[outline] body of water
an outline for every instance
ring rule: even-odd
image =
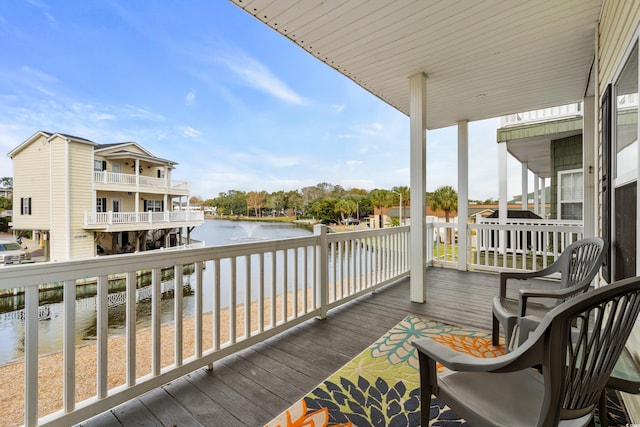
[[[307,228],[285,223],[218,220],[205,220],[204,224],[191,231],[192,238],[204,242],[206,246],[216,246],[266,240],[271,240],[312,235],[311,231]],[[0,348],[0,365],[22,356],[24,340],[24,322],[20,315],[20,310],[24,303],[24,296],[3,297],[0,305],[5,308],[4,313],[0,314],[0,340],[3,344]],[[64,314],[62,306],[62,290],[51,290],[41,295],[41,319],[39,323],[39,352],[43,354],[61,350],[63,341],[63,326]],[[76,303],[76,344],[95,340],[96,329],[95,291],[88,290]],[[123,333],[125,324],[125,305],[116,304],[109,308],[109,326],[110,334]],[[205,266],[204,275],[203,302],[205,311],[211,311],[213,304],[213,264],[210,260]],[[189,316],[193,311],[193,287],[196,275],[184,275],[184,313]],[[136,312],[138,327],[146,327],[150,324],[151,302],[150,298],[145,298],[138,302]],[[163,293],[162,304],[162,323],[174,320],[174,305],[172,293]],[[229,279],[229,260],[224,260],[220,262],[222,284]],[[231,296],[228,287],[221,286],[221,307],[227,307]],[[238,259],[237,276],[241,284],[244,280],[244,259]],[[239,289],[235,297],[238,302],[242,301],[244,289]],[[265,254],[265,266],[271,266],[271,254]],[[276,259],[276,268],[283,268],[281,260]],[[118,295],[110,294],[110,299],[119,300]],[[170,282],[169,288],[174,288]],[[12,307],[8,312],[6,307]]]

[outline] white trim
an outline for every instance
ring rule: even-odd
[[[468,226],[466,219],[468,216],[468,172],[469,168],[468,129],[468,121],[459,121],[458,124],[458,219],[458,270],[467,271],[468,238],[466,238],[467,234]]]
[[[410,231],[410,275],[410,287],[411,301],[420,303],[426,300],[425,264],[426,256],[426,246],[424,237],[426,232],[426,202],[425,198],[426,188],[426,126],[427,76],[423,73],[413,75],[409,79],[410,103],[410,190],[411,201],[410,212],[411,216]]]
[[[524,210],[528,210],[528,163],[524,161],[521,165],[521,209]]]
[[[596,190],[597,186],[597,177],[595,163],[596,155],[595,150],[596,146],[595,129],[594,124],[596,120],[596,101],[594,96],[589,96],[584,98],[583,103],[583,158],[582,162],[583,166],[583,213],[582,215],[585,237],[593,237],[597,235],[595,223],[594,208],[597,198]]]
[[[558,220],[566,219],[571,220],[571,218],[562,218],[561,216],[563,203],[581,203],[583,207],[581,215],[584,215],[584,189],[583,184],[580,187],[582,191],[579,199],[562,200],[562,185],[563,177],[566,176],[575,174],[580,173],[582,174],[582,183],[584,182],[584,172],[583,168],[578,168],[576,169],[564,170],[558,171],[557,176],[557,210],[556,215]],[[578,219],[582,221],[582,218]]]

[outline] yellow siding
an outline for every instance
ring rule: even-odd
[[[75,143],[71,143],[69,153],[70,173],[69,177],[70,181],[71,244],[71,259],[90,257],[95,256],[95,246],[93,240],[93,232],[84,229],[84,218],[85,212],[94,211],[94,202],[92,181],[93,171],[93,147],[86,144]]]
[[[13,160],[14,176],[14,216],[12,220],[16,230],[31,230],[35,229],[48,230],[50,226],[50,205],[49,146],[46,137],[42,136],[14,156]],[[21,215],[20,210],[22,197],[32,197],[32,215]]]
[[[121,212],[135,212],[135,192],[130,192],[122,191],[124,192],[112,191],[98,191],[96,197],[102,197],[107,199],[107,210],[110,211],[112,210],[112,199],[120,199],[121,203]],[[143,204],[141,200],[140,205],[141,211]]]
[[[149,154],[137,146],[133,144],[128,145],[124,144],[126,145],[126,150],[135,153],[147,155]],[[112,153],[123,150],[123,145],[118,145],[112,147],[108,149],[101,150],[99,154],[103,155]]]
[[[52,214],[51,237],[50,241],[51,249],[50,256],[52,260],[63,261],[68,259],[67,249],[68,235],[66,219],[67,215],[66,194],[66,178],[68,165],[66,161],[67,140],[58,137],[51,140],[51,169],[52,189],[51,206]]]
[[[51,202],[52,216],[51,239],[51,259],[59,261],[94,256],[93,233],[88,231],[84,230],[84,212],[93,210],[92,174],[93,166],[92,146],[83,143],[69,142],[59,137],[51,140],[51,164],[52,190],[53,194]]]

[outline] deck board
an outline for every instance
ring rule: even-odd
[[[216,363],[212,371],[201,369],[83,423],[87,426],[188,425],[258,426],[265,424],[374,342],[408,314],[416,314],[440,321],[487,330],[491,329],[491,303],[498,290],[498,275],[489,273],[465,272],[444,268],[428,268],[427,273],[427,303],[414,303],[409,300],[409,279],[405,279],[330,311],[326,320],[312,319],[290,330]],[[552,283],[542,283],[542,287],[552,287]]]

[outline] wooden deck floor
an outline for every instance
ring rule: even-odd
[[[313,319],[293,329],[215,364],[213,372],[201,369],[83,423],[88,426],[261,426],[283,411],[389,330],[409,313],[421,314],[432,319],[489,330],[491,325],[491,300],[498,292],[498,275],[489,273],[469,272],[430,267],[427,271],[427,302],[423,304],[409,302],[409,280],[404,280],[329,312],[329,316],[323,320]]]

